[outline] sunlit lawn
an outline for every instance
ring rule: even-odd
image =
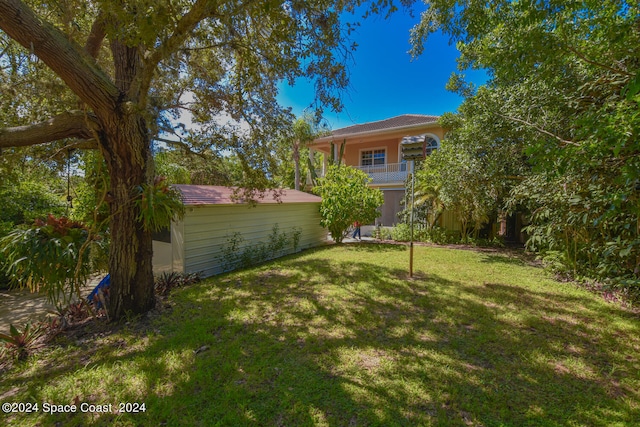
[[[81,340],[56,347],[3,375],[0,384],[1,401],[40,402],[40,412],[33,414],[0,415],[0,421],[15,425],[79,425],[328,426],[627,426],[640,425],[640,318],[571,284],[554,282],[542,270],[514,257],[498,253],[419,247],[415,251],[415,279],[407,279],[408,253],[405,246],[354,244],[321,248],[245,271],[221,276],[173,293],[168,302],[173,306],[154,321],[145,336],[131,328],[99,338],[100,348]],[[117,405],[121,402],[144,402],[146,412],[134,414],[83,414],[43,415],[42,402],[65,404],[85,402]]]

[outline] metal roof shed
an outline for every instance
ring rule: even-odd
[[[251,256],[271,259],[301,250],[325,244],[327,240],[327,232],[320,224],[319,206],[321,201],[320,197],[294,190],[283,190],[277,199],[270,197],[257,200],[255,205],[236,200],[233,196],[235,189],[230,187],[194,185],[174,185],[182,194],[185,207],[184,219],[172,222],[171,229],[154,236],[153,246],[154,254],[153,259],[154,273],[171,272],[193,273],[200,272],[206,277],[220,273],[242,265]]]

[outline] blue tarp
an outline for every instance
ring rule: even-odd
[[[97,309],[101,308],[102,305],[98,298],[98,292],[102,290],[103,294],[108,294],[108,289],[110,285],[110,274],[107,274],[92,291],[87,298],[90,303],[95,303]]]

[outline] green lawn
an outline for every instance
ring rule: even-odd
[[[133,325],[94,340],[76,339],[62,343],[1,376],[0,385],[1,402],[40,402],[39,413],[0,415],[0,424],[21,425],[58,425],[349,426],[640,426],[640,317],[570,284],[554,282],[544,271],[515,257],[495,253],[428,247],[415,247],[415,279],[407,280],[408,252],[406,246],[363,244],[323,247],[248,270],[210,279],[200,284],[174,292],[167,302],[172,306],[151,321],[145,334]],[[146,412],[135,414],[83,414],[43,415],[42,402],[58,404],[144,402]]]

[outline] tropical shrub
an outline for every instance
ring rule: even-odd
[[[51,189],[43,183],[21,177],[21,180],[5,180],[0,183],[0,207],[0,238],[10,233],[18,226],[33,222],[35,218],[42,217],[50,212],[61,214],[64,210],[64,206],[59,197],[53,194]],[[7,273],[8,265],[5,257],[0,252],[0,288],[8,288],[10,281]]]
[[[87,300],[85,299],[81,299],[70,303],[64,310],[64,316],[72,322],[78,322],[84,320],[88,318],[92,315],[92,310]]]
[[[6,271],[7,267],[6,259],[5,258],[2,252],[0,252],[0,289],[8,289],[10,285],[10,278]]]
[[[340,243],[346,235],[350,226],[356,221],[362,224],[372,223],[380,214],[378,209],[384,202],[383,194],[379,189],[375,189],[368,186],[371,180],[367,174],[352,167],[336,165],[331,165],[325,177],[319,179],[319,185],[315,187],[313,191],[322,198],[320,209],[321,218],[321,225],[329,230],[334,241]]]
[[[437,31],[447,35],[460,47],[462,68],[486,69],[490,78],[480,89],[464,82],[462,75],[452,78],[449,86],[467,99],[459,108],[458,123],[448,135],[456,137],[473,157],[480,160],[497,158],[479,171],[490,171],[491,180],[463,178],[469,187],[512,181],[513,209],[525,207],[529,215],[527,246],[556,269],[573,277],[593,279],[622,289],[630,295],[640,295],[640,147],[638,140],[640,129],[640,33],[637,2],[588,0],[572,2],[541,1],[533,2],[495,1],[492,8],[481,7],[475,2],[433,0],[413,33],[415,54],[421,52],[429,35]],[[510,159],[524,159],[525,168],[500,171]],[[503,198],[497,197],[498,206],[505,204]],[[510,46],[504,50],[494,46]]]
[[[155,290],[157,295],[164,296],[168,295],[171,290],[179,286],[179,272],[164,272],[155,278]]]
[[[562,177],[553,173],[536,175],[527,178],[517,189],[511,202],[527,204],[532,213],[529,218],[529,224],[525,229],[529,236],[527,243],[528,249],[537,252],[546,265],[558,273],[581,279],[594,279],[611,287],[621,289],[633,300],[640,301],[640,242],[638,224],[638,194],[633,187],[618,184],[613,176],[608,176],[585,164],[583,173],[566,173]]]
[[[71,212],[72,219],[80,221],[88,225],[99,232],[105,232],[108,227],[110,209],[107,200],[107,196],[110,186],[110,180],[107,171],[107,166],[101,154],[95,150],[91,150],[81,154],[84,173],[83,179],[76,185],[74,193],[73,208]]]
[[[37,218],[43,217],[49,213],[60,215],[64,212],[65,206],[60,197],[51,193],[51,189],[47,187],[44,183],[27,180],[23,180],[13,183],[9,183],[5,182],[0,185],[0,203],[2,207],[0,210],[0,236],[5,235],[18,224],[30,224]]]
[[[106,252],[103,238],[93,234],[81,223],[63,217],[57,218],[49,214],[46,221],[37,219],[32,227],[25,229],[17,229],[0,239],[0,252],[5,258],[7,267],[6,272],[13,285],[26,287],[32,292],[44,292],[49,300],[57,306],[67,304],[74,295],[78,295],[80,286],[86,282],[92,272],[105,267],[106,261]]]
[[[385,227],[380,226],[382,225],[377,225],[375,229],[374,230],[374,238],[375,238],[379,240],[388,240],[392,239],[392,237],[391,228]]]
[[[155,288],[156,294],[163,296],[167,296],[172,289],[185,286],[199,282],[201,279],[201,274],[199,273],[164,272],[155,278]]]
[[[411,236],[410,224],[401,223],[394,226],[391,230],[391,237],[393,240],[402,242],[409,241]]]
[[[414,225],[413,241],[440,244],[454,244],[466,242],[466,243],[470,242],[482,245],[484,246],[487,242],[477,239],[463,239],[460,232],[448,230],[437,226],[429,227],[421,224],[419,225]],[[411,237],[411,230],[409,224],[401,223],[390,229],[390,236],[393,240],[403,242],[410,241]]]

